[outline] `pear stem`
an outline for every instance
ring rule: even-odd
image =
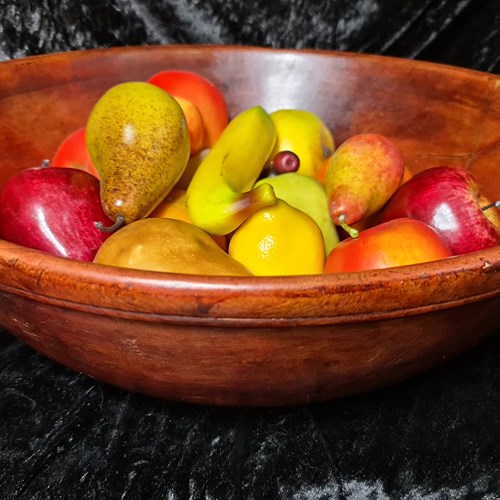
[[[118,215],[114,223],[110,226],[104,226],[103,222],[98,221],[94,223],[95,227],[101,231],[103,232],[110,233],[114,232],[122,227],[125,223],[125,219],[122,215]]]
[[[338,218],[339,224],[341,228],[348,233],[351,238],[357,238],[359,234],[358,230],[349,226],[346,222],[346,216],[342,213]]]
[[[481,208],[482,211],[485,211],[489,209],[494,207],[499,208],[500,208],[500,200],[497,200],[497,201],[490,203],[482,207]]]

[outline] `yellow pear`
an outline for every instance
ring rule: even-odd
[[[314,177],[324,162],[331,154],[335,147],[334,138],[330,129],[317,114],[306,110],[294,109],[281,109],[270,113],[277,135],[277,139],[269,160],[282,151],[291,151],[299,157],[300,163],[298,173]]]

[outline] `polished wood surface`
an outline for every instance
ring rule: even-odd
[[[439,262],[387,270],[337,275],[266,278],[224,278],[142,272],[69,261],[0,241],[0,324],[46,356],[97,379],[133,390],[169,399],[223,405],[268,406],[298,404],[329,399],[381,387],[426,370],[480,341],[500,326],[500,247]],[[50,55],[0,63],[0,183],[14,173],[51,157],[63,137],[84,124],[94,102],[110,86],[121,81],[144,80],[161,69],[189,69],[201,73],[223,89],[231,114],[258,103],[270,111],[285,107],[297,107],[317,112],[332,129],[338,144],[356,132],[376,132],[389,136],[400,148],[412,173],[435,165],[454,164],[472,171],[490,197],[500,198],[500,77],[447,66],[356,54],[229,47],[166,46],[107,49]]]

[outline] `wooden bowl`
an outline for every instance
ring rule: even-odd
[[[382,387],[424,371],[478,342],[500,326],[500,247],[432,263],[379,271],[320,276],[229,278],[169,274],[109,268],[63,259],[0,241],[0,325],[34,349],[70,368],[116,386],[171,400],[222,405],[255,406],[293,405],[326,400]],[[389,136],[401,148],[411,172],[437,165],[454,164],[469,170],[479,179],[489,197],[500,199],[500,77],[436,64],[344,53],[215,46],[159,46],[93,50],[28,58],[0,63],[0,183],[13,174],[51,157],[63,137],[84,124],[94,102],[110,85],[129,80],[144,80],[159,70],[170,68],[193,70],[209,78],[224,91],[231,114],[258,103],[270,111],[288,106],[316,111],[332,129],[338,144],[354,133],[375,132]]]

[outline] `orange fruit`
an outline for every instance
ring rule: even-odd
[[[152,218],[169,218],[191,223],[188,211],[186,199],[186,191],[182,189],[172,189],[166,197],[152,212],[149,217]],[[224,251],[227,251],[227,236],[211,235],[212,237]]]
[[[413,175],[406,165],[404,168],[403,175],[400,185],[402,185],[413,177]]]
[[[202,149],[204,139],[205,129],[202,117],[199,111],[192,102],[179,96],[173,96],[183,110],[185,116],[189,134],[190,142],[190,156],[193,156]]]
[[[320,167],[315,174],[315,178],[323,184],[325,184],[326,174],[326,173],[331,156],[331,155],[325,159]]]

